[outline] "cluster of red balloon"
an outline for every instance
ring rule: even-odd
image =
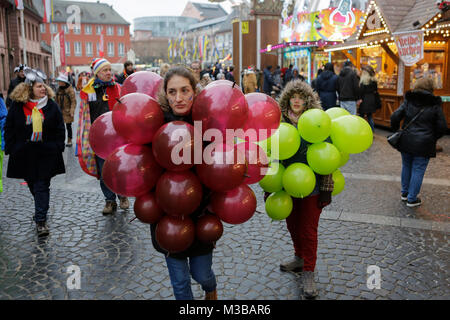
[[[248,140],[237,145],[229,144],[210,131],[218,132],[224,137],[230,134],[227,130],[237,130],[279,128],[281,113],[275,100],[263,94],[256,96],[244,96],[240,88],[230,81],[217,81],[210,84],[196,97],[192,110],[192,120],[202,122],[201,131],[190,124],[182,121],[175,121],[164,124],[164,115],[156,99],[157,91],[163,79],[153,72],[137,72],[126,79],[122,88],[122,95],[112,111],[101,116],[92,125],[89,138],[92,149],[100,157],[105,159],[102,174],[105,184],[114,192],[123,196],[136,197],[134,209],[137,218],[144,223],[156,224],[156,239],[160,246],[171,253],[184,251],[197,239],[208,242],[217,241],[223,234],[222,221],[231,224],[244,223],[252,217],[256,209],[256,197],[248,184],[256,183],[262,179],[264,174],[262,169],[269,164],[264,151],[256,143],[258,136],[252,141]],[[203,186],[211,190],[212,194],[207,208],[211,213],[204,214],[195,222],[188,216],[198,210],[204,199]],[[209,145],[195,144],[196,135],[207,141],[212,141]],[[200,147],[200,162],[196,157]]]
[[[266,200],[266,212],[273,220],[281,220],[286,218],[290,215],[293,205],[292,198],[303,198],[311,194],[315,187],[316,183],[315,173],[322,175],[332,174],[334,185],[332,195],[336,195],[343,191],[345,184],[344,178],[339,169],[347,163],[350,153],[359,153],[368,149],[373,141],[373,134],[369,125],[363,118],[349,114],[344,108],[332,108],[325,111],[318,109],[312,109],[304,112],[299,119],[297,129],[288,123],[282,123],[278,132],[265,144],[271,153],[271,158],[277,160],[284,160],[293,156],[300,149],[301,138],[309,143],[306,156],[308,165],[301,163],[293,163],[287,169],[280,163],[272,163],[272,167],[269,172],[258,184],[267,192],[273,193]],[[324,142],[330,136],[332,143]]]

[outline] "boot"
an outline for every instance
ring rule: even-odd
[[[211,292],[206,292],[205,290],[205,300],[217,300],[217,290],[215,290]]]
[[[45,221],[41,221],[43,222],[37,222],[37,226],[36,224],[37,229],[38,237],[44,236],[48,236],[49,234],[49,229]]]
[[[103,215],[107,215],[112,214],[117,210],[117,205],[115,201],[108,201],[110,200],[106,201],[105,208],[104,206],[103,212],[102,210]]]
[[[67,147],[72,147],[72,140],[73,139],[69,138],[68,139],[66,146]]]
[[[312,271],[304,271],[303,273],[302,271],[303,285],[303,290],[305,298],[310,299],[317,297],[318,293],[315,282],[314,277],[314,272]]]
[[[124,210],[130,209],[129,208],[129,201],[127,197],[119,197],[120,202],[119,207]]]
[[[304,264],[304,260],[302,258],[295,256],[294,255],[294,259],[288,262],[287,262],[280,264],[280,269],[281,271],[290,272],[301,272]]]

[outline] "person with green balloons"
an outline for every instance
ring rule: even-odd
[[[306,298],[315,298],[318,294],[314,279],[314,273],[317,255],[317,234],[319,219],[323,208],[331,203],[331,197],[334,185],[331,174],[321,175],[313,172],[308,165],[307,156],[308,145],[316,141],[307,141],[303,138],[308,134],[300,132],[300,141],[292,141],[290,146],[296,145],[288,153],[282,152],[284,146],[280,145],[280,163],[276,163],[277,170],[275,174],[260,183],[265,191],[273,192],[270,196],[266,192],[266,208],[275,207],[280,208],[276,217],[271,217],[275,219],[286,218],[287,227],[291,236],[295,252],[294,260],[279,265],[282,271],[302,272],[304,286],[303,291]],[[300,128],[299,121],[301,115],[310,110],[322,110],[320,98],[306,82],[297,80],[288,83],[281,94],[279,103],[282,114],[283,122],[280,131],[284,130],[288,131],[291,126]],[[318,139],[317,143],[328,137],[331,124],[328,116],[322,126],[326,128],[327,132],[324,137],[320,137],[320,130],[313,133],[310,137]],[[303,127],[307,128],[308,124],[304,122]],[[301,184],[297,183],[301,179]],[[311,134],[313,129],[309,130]]]

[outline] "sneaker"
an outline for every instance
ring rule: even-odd
[[[106,201],[105,208],[104,206],[103,212],[102,210],[103,215],[107,215],[112,214],[116,211],[117,211],[117,205],[115,201]]]
[[[119,207],[124,210],[130,209],[129,208],[129,201],[127,197],[119,197],[120,202]]]
[[[401,200],[403,201],[407,201],[407,199],[408,193],[402,193],[401,196]]]
[[[418,198],[416,200],[412,202],[408,201],[407,202],[407,207],[416,207],[421,205],[421,200],[422,199]]]
[[[294,259],[288,262],[280,264],[280,269],[281,271],[290,272],[301,272],[304,264],[304,260],[303,259],[296,256],[294,256]]]
[[[41,222],[37,222],[37,232],[39,237],[44,236],[50,235],[49,234],[49,229],[45,221]]]
[[[318,296],[318,290],[317,290],[314,278],[314,272],[312,271],[304,271],[303,273],[302,271],[303,285],[303,291],[305,298],[310,299],[314,298]]]
[[[72,147],[72,139],[68,139],[66,146],[67,147]]]

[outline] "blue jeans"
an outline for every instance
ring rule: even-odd
[[[171,282],[176,300],[193,300],[193,295],[191,287],[191,277],[200,284],[203,290],[207,292],[211,292],[215,290],[217,285],[215,275],[212,269],[212,252],[210,254],[199,256],[182,259],[178,259],[170,257],[166,257],[166,262],[167,264]]]
[[[402,194],[408,194],[408,201],[413,202],[417,200],[417,196],[420,191],[426,169],[429,162],[429,158],[423,157],[414,156],[410,154],[401,152],[402,160],[402,172],[401,176]]]
[[[340,106],[345,109],[352,115],[356,115],[357,108],[356,103],[356,101],[340,101]]]
[[[29,189],[34,198],[35,208],[35,213],[34,220],[37,224],[37,222],[45,222],[47,219],[47,213],[49,209],[50,189],[49,190],[50,184],[50,179],[47,180],[33,181],[26,181]]]
[[[365,114],[360,114],[360,115],[363,119],[366,114],[367,116],[367,121],[372,129],[373,133],[374,131],[374,122],[373,118],[372,113],[367,113]]]
[[[115,201],[116,199],[116,194],[109,189],[105,184],[102,177],[102,170],[105,160],[96,156],[95,155],[98,171],[98,172],[100,176],[100,185],[101,189],[106,201]]]

